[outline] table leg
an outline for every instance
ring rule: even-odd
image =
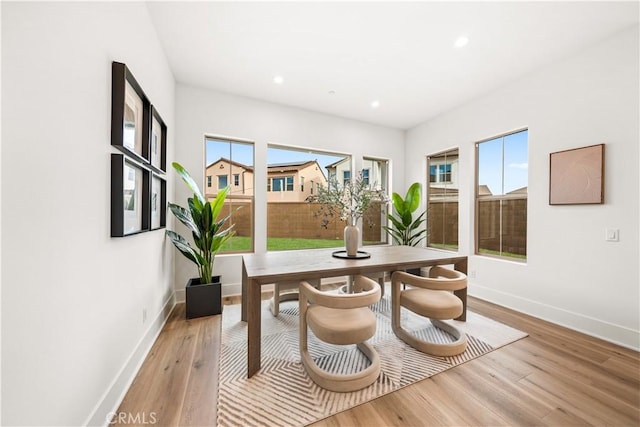
[[[241,297],[241,321],[247,321],[247,306],[248,284],[248,279],[246,269],[243,260],[242,270],[242,274]]]
[[[466,321],[467,305],[467,288],[465,288],[460,290],[454,291],[455,295],[462,300],[463,304],[463,311],[461,315],[454,320]],[[466,258],[454,264],[454,269],[463,273],[466,275],[467,273],[468,263]]]
[[[260,370],[261,364],[261,285],[253,280],[247,282],[247,305],[246,309],[248,328],[248,377],[252,376]]]

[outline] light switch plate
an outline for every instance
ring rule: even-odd
[[[607,230],[606,228],[606,241],[617,242],[619,241],[619,229],[608,228]]]

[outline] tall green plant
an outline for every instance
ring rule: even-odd
[[[409,188],[404,199],[397,193],[392,193],[392,202],[396,216],[387,213],[387,218],[392,222],[392,227],[384,226],[383,228],[388,231],[395,242],[400,245],[415,246],[426,238],[427,229],[421,225],[426,221],[426,211],[421,213],[414,221],[413,214],[420,206],[421,188],[421,183],[415,182]]]
[[[223,229],[225,222],[230,218],[230,214],[222,219],[218,219],[230,187],[221,190],[213,200],[207,201],[203,196],[198,186],[184,167],[175,162],[171,164],[178,174],[193,193],[193,197],[187,199],[188,209],[173,203],[169,203],[169,208],[176,218],[191,231],[195,249],[184,237],[173,231],[167,229],[166,234],[171,240],[175,247],[188,259],[197,264],[201,284],[212,282],[213,264],[215,256],[225,242],[236,233],[232,231],[233,225]]]

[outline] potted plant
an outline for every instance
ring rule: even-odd
[[[413,219],[413,213],[420,207],[421,187],[421,183],[415,182],[408,189],[404,199],[397,193],[392,193],[392,203],[397,217],[391,214],[387,214],[387,218],[391,221],[392,227],[384,226],[383,228],[388,231],[395,242],[400,245],[415,246],[426,238],[427,232],[426,227],[420,227],[425,221],[426,210]]]
[[[389,232],[394,242],[400,245],[415,246],[427,237],[427,228],[421,226],[425,221],[426,210],[413,219],[413,213],[420,207],[421,185],[419,182],[415,182],[408,189],[404,199],[397,193],[392,193],[392,204],[397,217],[391,214],[387,214],[387,218],[391,221],[392,225],[391,227],[386,226],[382,227]],[[406,270],[409,273],[420,276],[420,268]]]
[[[334,175],[329,178],[327,187],[320,186],[316,197],[309,200],[320,204],[319,215],[323,216],[323,226],[327,225],[330,218],[338,217],[347,223],[344,230],[345,249],[348,257],[356,257],[360,236],[360,231],[357,225],[359,219],[363,217],[373,201],[379,201],[386,203],[387,199],[386,194],[381,190],[374,189],[376,186],[369,186],[361,171],[354,178],[342,186]]]
[[[190,230],[195,247],[191,246],[188,240],[174,231],[167,230],[166,234],[171,240],[175,247],[188,259],[195,263],[198,269],[199,277],[190,279],[185,287],[186,297],[186,318],[193,318],[222,313],[220,276],[213,276],[213,265],[215,256],[225,242],[236,233],[232,231],[233,225],[223,228],[230,215],[218,220],[230,187],[221,190],[213,200],[207,201],[203,196],[198,186],[188,172],[179,163],[173,162],[172,166],[193,193],[193,197],[187,199],[188,209],[173,203],[169,203],[169,208],[176,218]]]

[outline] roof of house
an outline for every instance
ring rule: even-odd
[[[268,172],[294,172],[315,164],[317,165],[319,170],[321,170],[320,166],[317,162],[317,160],[306,160],[302,161],[292,162],[279,163],[275,163],[267,165]],[[222,157],[207,165],[207,169],[211,167],[215,164],[221,162],[225,162],[235,166],[243,168],[248,170],[253,171],[253,166],[244,165],[244,164]]]
[[[487,185],[486,185],[483,184],[478,186],[478,195],[481,196],[491,195],[493,194]]]
[[[493,194],[487,185],[480,185],[478,189],[478,195],[481,196],[488,196],[493,195]],[[528,188],[527,186],[511,191],[507,193],[506,194],[510,195],[527,194],[527,190]]]
[[[222,161],[238,167],[240,167],[248,170],[253,171],[253,166],[244,165],[244,164],[234,161],[228,159],[223,157],[222,157],[207,165],[206,169],[210,168],[213,165]]]
[[[527,189],[529,188],[525,186],[518,189],[516,189],[507,193],[508,194],[527,194]]]
[[[326,166],[327,169],[338,166],[340,164],[349,159],[349,157],[346,157]]]
[[[320,170],[320,167],[316,160],[310,160],[308,161],[304,161],[281,163],[276,163],[267,165],[267,169],[268,173],[271,172],[295,172],[314,164],[315,163]]]

